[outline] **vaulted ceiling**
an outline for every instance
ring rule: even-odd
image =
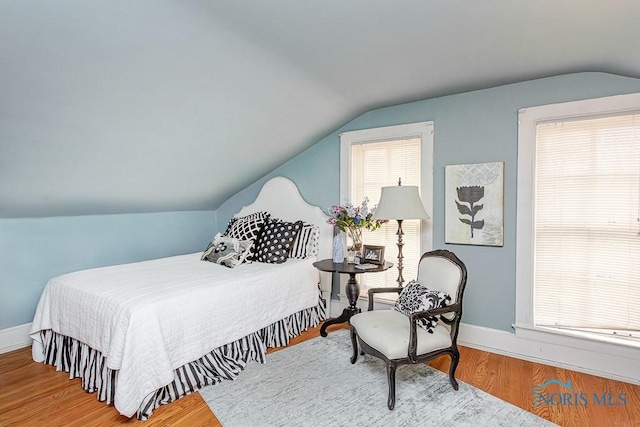
[[[0,3],[0,217],[12,217],[215,209],[227,198],[307,148],[354,117],[373,108],[572,72],[598,71],[640,78],[640,2],[629,0],[539,0],[526,2],[499,0],[182,0],[59,0],[52,2],[28,0],[7,0]]]

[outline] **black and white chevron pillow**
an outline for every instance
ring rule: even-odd
[[[228,237],[235,238],[241,240],[250,240],[255,241],[259,235],[265,223],[270,216],[269,212],[258,212],[241,217],[237,217],[231,218],[228,223],[224,235]]]
[[[255,259],[255,243],[261,234],[263,228],[270,216],[268,212],[261,211],[241,217],[233,218],[228,222],[224,236],[234,238],[243,241],[250,241],[254,243],[247,259],[248,262]]]
[[[303,225],[302,221],[293,222],[287,222],[274,219],[268,219],[258,240],[255,245],[255,261],[266,263],[282,263],[286,261],[291,247]]]

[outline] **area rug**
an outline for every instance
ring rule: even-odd
[[[459,391],[453,390],[446,374],[423,364],[399,367],[396,373],[396,405],[393,411],[387,409],[387,385],[385,364],[372,356],[359,356],[355,365],[350,364],[351,346],[348,330],[331,332],[326,338],[319,337],[268,355],[266,364],[250,363],[235,381],[225,381],[219,384],[203,388],[200,393],[224,427],[283,426],[510,426],[550,426],[554,424],[460,381]]]

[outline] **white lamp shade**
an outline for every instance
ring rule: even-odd
[[[381,197],[378,205],[373,215],[374,219],[400,220],[411,219],[428,219],[430,218],[423,206],[419,194],[417,186],[403,186],[400,185],[396,186],[382,187]]]

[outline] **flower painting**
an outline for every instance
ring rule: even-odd
[[[504,176],[504,162],[457,165],[448,165],[445,169],[445,243],[493,246],[503,246],[504,242],[503,229],[503,198]]]

